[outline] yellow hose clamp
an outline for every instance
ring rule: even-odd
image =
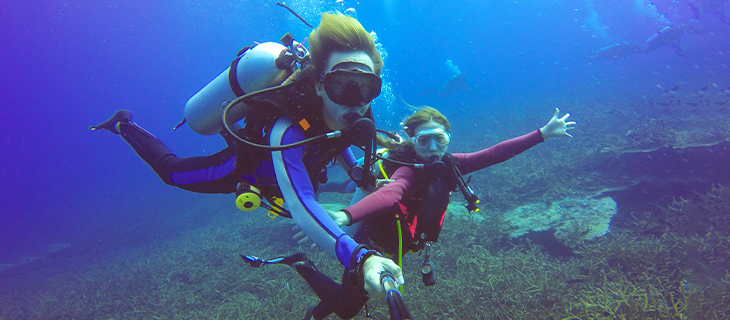
[[[270,211],[266,214],[272,219],[273,219],[280,215],[280,212],[278,208],[283,208],[284,199],[276,197],[271,197],[274,201],[272,208],[274,210],[268,210]]]
[[[259,189],[249,184],[245,183],[239,183],[236,192],[237,196],[235,201],[236,207],[242,211],[247,212],[254,210],[261,205],[261,194]]]

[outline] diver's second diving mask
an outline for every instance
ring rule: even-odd
[[[427,148],[433,140],[438,146],[444,147],[450,143],[450,135],[446,130],[439,128],[433,128],[431,129],[423,130],[418,132],[413,139],[413,143],[418,147],[423,148]]]
[[[381,92],[382,80],[379,76],[371,72],[365,71],[358,69],[335,69],[326,73],[324,77],[324,88],[330,100],[338,104],[353,107],[360,107],[365,105],[378,96]]]

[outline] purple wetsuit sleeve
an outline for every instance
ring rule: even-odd
[[[519,154],[544,141],[541,131],[537,130],[525,135],[501,142],[489,148],[476,152],[464,154],[463,153],[451,154],[459,160],[459,165],[458,167],[462,174],[466,174],[472,172],[503,162]]]
[[[415,181],[415,173],[411,167],[406,166],[402,166],[393,173],[390,178],[394,180],[375,192],[367,196],[353,205],[343,210],[351,216],[351,224],[365,220],[366,218],[374,216],[384,212],[401,201],[404,195],[408,192]]]
[[[315,200],[314,191],[305,166],[302,159],[307,147],[303,146],[296,148],[272,152],[272,157],[278,185],[294,221],[306,235],[320,247],[338,260],[347,268],[351,269],[352,253],[360,245],[343,232]],[[303,140],[304,136],[297,128],[291,125],[291,120],[281,117],[272,128],[270,142],[272,146],[288,144]],[[363,254],[366,250],[360,250],[359,255]]]

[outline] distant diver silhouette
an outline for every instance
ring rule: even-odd
[[[725,4],[728,0],[707,0],[705,1],[696,1],[688,3],[694,13],[694,17],[693,21],[698,20],[702,14],[715,14],[719,16],[722,23],[730,24],[730,18],[727,17],[725,9]]]
[[[638,53],[649,54],[659,49],[667,47],[673,49],[675,53],[683,57],[688,57],[682,48],[681,37],[690,32],[698,33],[696,29],[691,28],[685,24],[679,24],[677,25],[670,25],[665,27],[647,39],[643,45],[637,45],[627,41],[622,41],[602,48],[593,52],[593,55],[587,55],[586,57],[593,60],[606,60],[610,59],[616,62],[620,62],[627,57]]]
[[[630,55],[640,53],[644,53],[644,50],[640,47],[632,43],[626,41],[623,41],[607,46],[595,51],[593,51],[593,55],[587,55],[586,57],[592,60],[606,60],[610,59],[616,62],[621,62],[625,58]]]
[[[470,94],[473,92],[468,84],[468,79],[467,75],[462,73],[451,78],[441,89],[431,88],[426,89],[419,95],[424,96],[430,93],[436,93],[439,97],[443,98],[448,96],[456,92],[460,89],[463,89]]]
[[[470,86],[468,84],[468,77],[461,72],[458,66],[454,64],[452,60],[446,60],[445,63],[446,67],[450,70],[452,75],[448,82],[440,89],[431,88],[424,90],[421,94],[422,97],[430,93],[435,93],[442,98],[452,94],[460,89],[465,89],[467,93],[472,93]]]
[[[681,44],[681,37],[687,33],[690,29],[687,25],[683,24],[673,25],[667,26],[646,40],[646,45],[643,50],[644,53],[650,53],[660,48],[667,47],[674,49],[677,54],[686,58],[687,54],[683,50]]]

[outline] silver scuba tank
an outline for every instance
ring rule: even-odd
[[[231,66],[216,77],[187,101],[184,111],[184,119],[191,129],[202,135],[212,135],[222,131],[221,114],[226,105],[239,96],[280,84],[293,73],[292,68],[278,69],[275,62],[285,48],[283,45],[273,42],[265,42],[245,51],[233,62]],[[237,112],[233,110],[228,114],[234,123],[246,117],[245,112],[246,108],[236,108]],[[230,73],[232,68],[235,68],[235,75]]]

